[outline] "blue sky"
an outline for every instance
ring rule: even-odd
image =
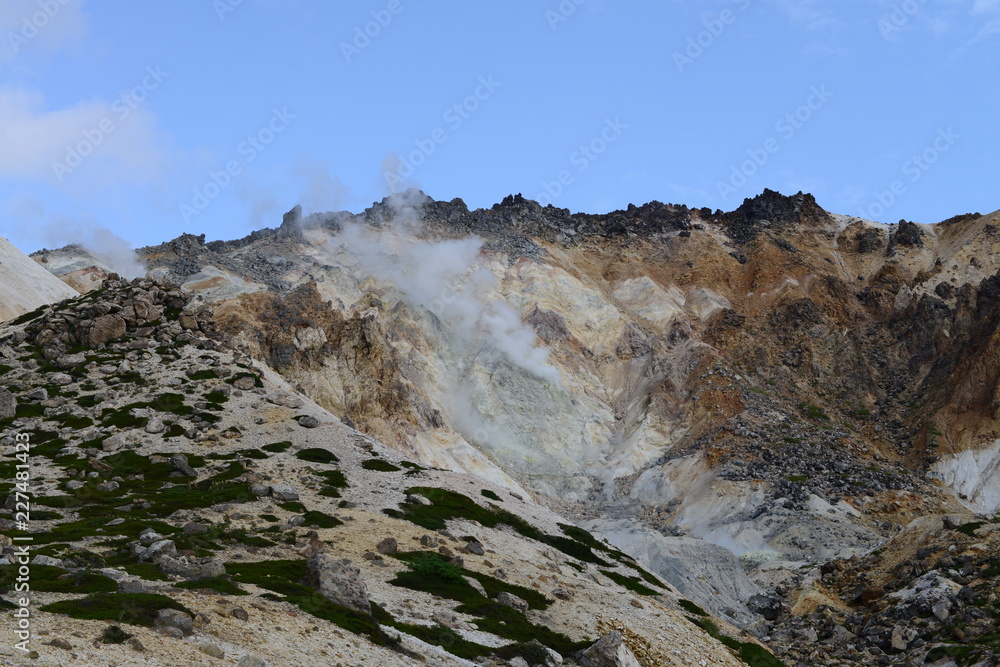
[[[417,3],[412,0],[178,0],[168,3],[83,0],[3,0],[0,16],[0,231],[26,251],[89,239],[104,227],[136,246],[169,240],[184,232],[205,233],[209,239],[242,237],[255,228],[280,224],[281,214],[297,203],[312,210],[361,210],[394,189],[415,185],[437,199],[463,198],[470,208],[487,207],[514,192],[575,211],[602,212],[654,200],[730,210],[765,188],[812,192],[827,210],[889,221],[935,222],[959,213],[996,210],[999,151],[1000,0],[575,0]]]

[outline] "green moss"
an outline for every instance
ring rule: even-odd
[[[14,367],[8,365],[2,364],[0,364],[0,375],[4,375],[9,372],[15,369],[14,368]]]
[[[239,596],[248,595],[247,592],[227,578],[219,577],[215,577],[192,581],[188,581],[175,584],[177,587],[191,590],[206,589],[213,590],[224,595],[232,595]]]
[[[618,584],[628,589],[641,595],[649,596],[662,594],[661,592],[653,590],[642,584],[639,577],[631,577],[608,570],[600,570],[600,572]]]
[[[481,618],[471,623],[481,630],[523,644],[536,640],[551,648],[562,655],[571,655],[588,647],[591,642],[575,642],[564,634],[555,632],[545,626],[535,625],[528,621],[522,613],[512,608],[490,601],[476,604],[463,604],[456,607],[456,611]]]
[[[104,644],[121,644],[134,636],[122,630],[120,626],[114,625],[110,625],[104,629],[100,639],[100,642]]]
[[[269,458],[268,454],[258,449],[244,449],[246,450],[241,450],[235,453],[241,456],[248,459],[261,460],[265,460]]]
[[[338,498],[341,497],[340,490],[348,487],[348,482],[342,472],[337,469],[332,471],[324,471],[316,473],[327,483],[319,490],[319,495],[326,497]]]
[[[304,514],[306,511],[306,507],[302,503],[294,501],[288,501],[290,502],[278,503],[278,506],[283,509],[290,512],[300,514]]]
[[[372,459],[362,462],[362,467],[367,470],[386,472],[393,472],[400,471],[401,468],[380,459]]]
[[[768,651],[756,643],[750,642],[742,642],[722,634],[717,625],[711,618],[705,618],[687,617],[689,621],[697,626],[724,645],[733,650],[742,661],[752,667],[784,667],[784,664]]]
[[[32,590],[43,592],[68,593],[87,593],[112,592],[118,589],[117,583],[108,577],[83,570],[72,572],[59,567],[40,565],[31,565],[30,584]],[[14,568],[1,568],[0,573],[0,593],[9,590],[13,587],[17,573]]]
[[[191,611],[179,603],[164,595],[154,594],[97,593],[81,599],[67,600],[53,603],[40,607],[41,611],[62,614],[78,619],[93,620],[107,620],[136,625],[152,627],[160,609],[174,609],[194,615]]]
[[[796,482],[800,483],[803,482],[808,481],[809,477],[808,475],[788,475],[786,478],[787,481],[792,482]]]
[[[501,498],[493,491],[486,489],[481,490],[481,495],[489,499],[497,501],[501,501]]]
[[[10,321],[8,325],[21,325],[35,320],[42,316],[46,311],[46,305],[33,311],[24,314]]]
[[[330,528],[343,525],[342,521],[336,518],[318,511],[307,511],[304,515],[305,522],[304,525],[309,526],[315,525],[321,528]]]
[[[279,520],[277,516],[270,514],[262,514],[261,513],[260,518],[266,521],[273,522],[278,522]]]
[[[207,401],[221,406],[223,404],[229,401],[229,398],[224,392],[217,390],[205,394],[204,398]]]
[[[534,589],[512,584],[483,573],[463,569],[451,564],[442,554],[426,551],[414,551],[394,554],[395,558],[404,562],[411,568],[411,572],[400,573],[397,577],[399,584],[395,581],[389,582],[402,587],[415,588],[408,583],[415,581],[411,575],[424,582],[415,585],[430,586],[440,585],[447,587],[454,583],[461,586],[452,592],[459,595],[465,595],[467,591],[461,585],[469,585],[465,578],[473,578],[480,582],[488,597],[492,598],[502,592],[508,592],[525,600],[531,609],[544,610],[553,602]],[[474,602],[484,600],[478,592],[474,597],[454,597],[423,588],[416,589],[464,602]]]
[[[327,464],[338,463],[339,459],[331,452],[322,448],[310,448],[301,450],[295,454],[296,458],[304,461],[316,463]]]
[[[981,521],[976,522],[972,522],[966,523],[957,528],[958,531],[970,536],[973,536],[976,530],[983,526],[987,522]]]
[[[322,595],[301,583],[306,574],[305,560],[276,560],[250,563],[226,564],[227,571],[235,581],[258,586],[274,592],[270,599],[290,602],[309,614],[327,620],[344,629],[357,634],[367,635],[373,643],[399,651],[398,643],[387,635],[373,616],[332,603]]]
[[[19,403],[16,408],[15,415],[16,418],[34,418],[43,416],[45,408],[41,404]]]
[[[549,545],[574,558],[608,567],[610,564],[596,556],[590,546],[562,536],[547,535],[527,522],[522,517],[497,507],[487,509],[480,506],[467,496],[456,492],[430,487],[411,487],[405,493],[425,496],[432,505],[414,504],[401,504],[402,511],[394,510],[383,510],[387,515],[404,519],[430,530],[438,530],[446,528],[446,520],[460,518],[478,522],[485,527],[494,527],[501,524],[509,526],[521,535]]]
[[[182,436],[186,431],[181,425],[174,423],[169,426],[162,436],[165,438],[169,438]]]
[[[71,413],[63,413],[50,417],[50,420],[58,423],[65,427],[80,430],[93,425],[93,420],[88,417],[82,417],[70,414]]]
[[[214,370],[208,369],[204,369],[188,374],[188,378],[192,380],[198,381],[202,381],[207,380],[216,379],[218,376]]]
[[[680,599],[677,604],[687,612],[703,617],[707,617],[710,615],[697,604],[687,599]]]
[[[269,444],[260,448],[263,450],[269,452],[276,453],[280,453],[285,451],[289,449],[292,445],[291,441],[282,441]]]

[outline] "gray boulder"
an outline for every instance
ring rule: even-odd
[[[0,389],[0,419],[6,419],[14,417],[16,413],[17,403],[15,396],[12,393],[5,389]]]
[[[579,663],[585,667],[641,667],[638,660],[628,647],[624,644],[622,634],[616,630],[604,636],[589,648],[582,652],[579,657]]]
[[[316,553],[307,560],[307,575],[304,583],[314,588],[326,598],[337,604],[357,610],[371,615],[371,608],[366,585],[360,575],[360,570],[352,565],[348,559],[336,560],[324,553]]]
[[[178,576],[188,581],[196,581],[209,578],[225,576],[226,572],[224,564],[219,560],[210,558],[204,559],[193,559],[175,558],[169,555],[163,555],[160,560],[159,564],[161,571],[165,574]]]

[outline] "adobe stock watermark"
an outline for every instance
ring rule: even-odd
[[[297,117],[288,111],[287,107],[279,108],[275,107],[269,120],[257,131],[248,135],[237,147],[235,151],[238,158],[230,159],[222,170],[209,172],[205,181],[202,185],[194,188],[190,202],[180,203],[178,210],[185,223],[187,223],[202,212],[232,184],[234,178],[242,173],[243,169],[257,158],[290,124]]]
[[[788,142],[835,94],[828,90],[825,84],[811,86],[809,95],[804,103],[791,112],[787,113],[775,122],[774,127],[777,136],[768,137],[760,147],[747,149],[747,159],[732,166],[728,180],[718,180],[716,186],[719,194],[724,201],[739,188],[747,184],[750,178],[769,162],[770,158],[780,150],[783,141]]]
[[[110,105],[111,114],[101,119],[96,126],[81,130],[82,139],[75,143],[66,146],[66,154],[62,161],[53,161],[52,166],[53,172],[60,183],[77,168],[119,127],[118,123],[123,123],[169,75],[157,66],[146,67],[146,74],[138,85],[118,96]]]
[[[373,41],[381,35],[383,30],[390,25],[394,17],[400,14],[404,8],[401,0],[389,0],[385,8],[371,11],[372,20],[367,22],[362,26],[355,26],[353,38],[350,42],[342,41],[339,46],[342,54],[349,65],[354,58],[371,45]]]
[[[552,31],[558,30],[559,25],[567,21],[587,0],[561,0],[556,7],[546,10],[545,17]]]
[[[441,118],[448,128],[438,126],[425,136],[414,140],[415,148],[400,159],[395,171],[384,171],[383,176],[390,190],[394,191],[416,172],[415,171],[449,139],[449,130],[455,133],[478,110],[483,103],[491,97],[502,84],[491,74],[479,77],[476,86],[472,93],[443,111]]]
[[[893,36],[905,26],[922,8],[926,4],[927,0],[904,0],[893,5],[892,11],[880,17],[877,23],[877,26],[882,37],[887,39]]]
[[[920,152],[913,155],[902,164],[901,171],[907,179],[896,179],[891,182],[886,190],[878,190],[873,193],[873,200],[869,205],[859,209],[859,217],[871,220],[876,220],[886,213],[908,190],[907,181],[911,184],[918,182],[922,177],[956,142],[961,136],[950,127],[937,129],[937,134],[931,144]]]
[[[237,8],[243,4],[244,0],[213,0],[213,7],[220,22],[225,21],[227,14],[234,12]]]
[[[75,0],[39,0],[36,4],[38,10],[29,15],[25,15],[22,20],[20,29],[16,32],[12,30],[8,32],[8,41],[15,55],[19,54],[22,47],[26,45],[40,33],[60,12],[63,8]]]
[[[727,27],[736,22],[739,14],[731,9],[724,9],[709,18],[703,20],[703,29],[694,35],[688,37],[685,48],[681,51],[673,51],[672,58],[679,73],[683,73],[685,69],[703,55],[706,49],[710,48],[725,31]],[[731,0],[739,12],[745,11],[751,5],[751,0]]]
[[[575,181],[576,175],[586,172],[596,160],[608,150],[609,146],[619,139],[628,125],[622,122],[619,117],[605,119],[605,124],[600,133],[587,143],[582,145],[569,156],[569,163],[574,169],[562,169],[553,181],[541,180],[542,191],[534,198],[540,205],[545,206],[552,203]]]

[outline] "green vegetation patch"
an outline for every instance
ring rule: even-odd
[[[481,583],[489,598],[494,597],[502,592],[508,592],[525,600],[531,609],[544,610],[553,602],[534,589],[512,584],[483,573],[463,569],[451,564],[442,554],[428,551],[412,551],[392,555],[407,564],[411,571],[402,571],[392,583],[398,586],[420,590],[462,602],[476,602],[485,599],[465,580],[472,577]],[[460,585],[454,592],[463,597],[455,597],[433,590],[427,590],[427,586],[441,586],[446,589],[453,584]],[[421,589],[407,584],[417,581],[416,586],[425,586]],[[466,586],[472,593],[471,598],[462,586]]]
[[[120,626],[114,625],[110,625],[104,629],[100,639],[100,642],[104,644],[121,644],[134,636],[122,630]]]
[[[705,618],[687,617],[689,621],[732,650],[745,663],[753,667],[785,667],[781,661],[763,647],[753,642],[742,642],[722,634],[717,625],[711,618]]]
[[[308,511],[304,513],[305,526],[312,526],[314,525],[320,528],[332,528],[343,524],[344,522],[334,517],[318,511]]]
[[[661,592],[653,590],[642,584],[639,577],[631,577],[608,570],[599,570],[606,576],[616,583],[628,589],[641,595],[651,596],[663,594]]]
[[[430,530],[440,530],[446,528],[446,520],[458,518],[475,521],[486,527],[491,528],[500,525],[507,525],[523,536],[549,545],[574,558],[604,566],[611,565],[593,553],[591,547],[576,540],[561,536],[547,535],[516,514],[495,506],[490,509],[483,508],[468,497],[460,493],[432,487],[412,487],[406,490],[406,494],[421,495],[431,501],[432,505],[414,504],[401,504],[401,510],[383,510],[387,515],[406,520]]]
[[[705,610],[695,603],[686,599],[681,599],[677,602],[681,608],[690,613],[703,617],[708,617],[709,615]]]
[[[108,577],[85,570],[71,571],[58,567],[41,565],[31,565],[30,585],[32,590],[41,592],[72,593],[84,594],[117,591],[118,587],[117,583]],[[1,568],[0,573],[0,592],[5,592],[13,588],[17,572],[15,568]]]
[[[314,463],[329,464],[338,463],[339,459],[331,452],[323,448],[308,448],[296,452],[295,457],[301,460]],[[285,451],[283,450],[274,450],[277,451]]]
[[[362,467],[367,470],[386,472],[394,472],[402,470],[399,467],[380,459],[370,459],[362,462]]]
[[[230,595],[241,596],[249,594],[239,586],[227,578],[219,577],[212,577],[194,581],[188,581],[175,584],[177,587],[191,590],[206,589],[213,590],[224,595]]]
[[[357,634],[367,635],[373,643],[399,651],[398,643],[385,633],[373,616],[335,604],[311,588],[301,583],[306,575],[306,560],[277,560],[248,563],[230,563],[226,565],[227,571],[235,582],[255,585],[278,594],[269,596],[277,601],[286,601],[315,616],[327,620],[344,629]]]
[[[280,441],[282,442],[277,442],[266,445],[264,445],[261,449],[268,452],[277,453],[281,453],[287,451],[292,445],[292,441]]]
[[[497,501],[501,501],[501,498],[493,491],[486,489],[481,490],[481,495],[489,499]]]
[[[152,627],[160,609],[174,609],[194,615],[190,610],[167,596],[154,594],[97,593],[81,599],[67,600],[53,603],[40,607],[41,611],[66,615],[72,618],[88,620],[107,620],[141,626]]]

